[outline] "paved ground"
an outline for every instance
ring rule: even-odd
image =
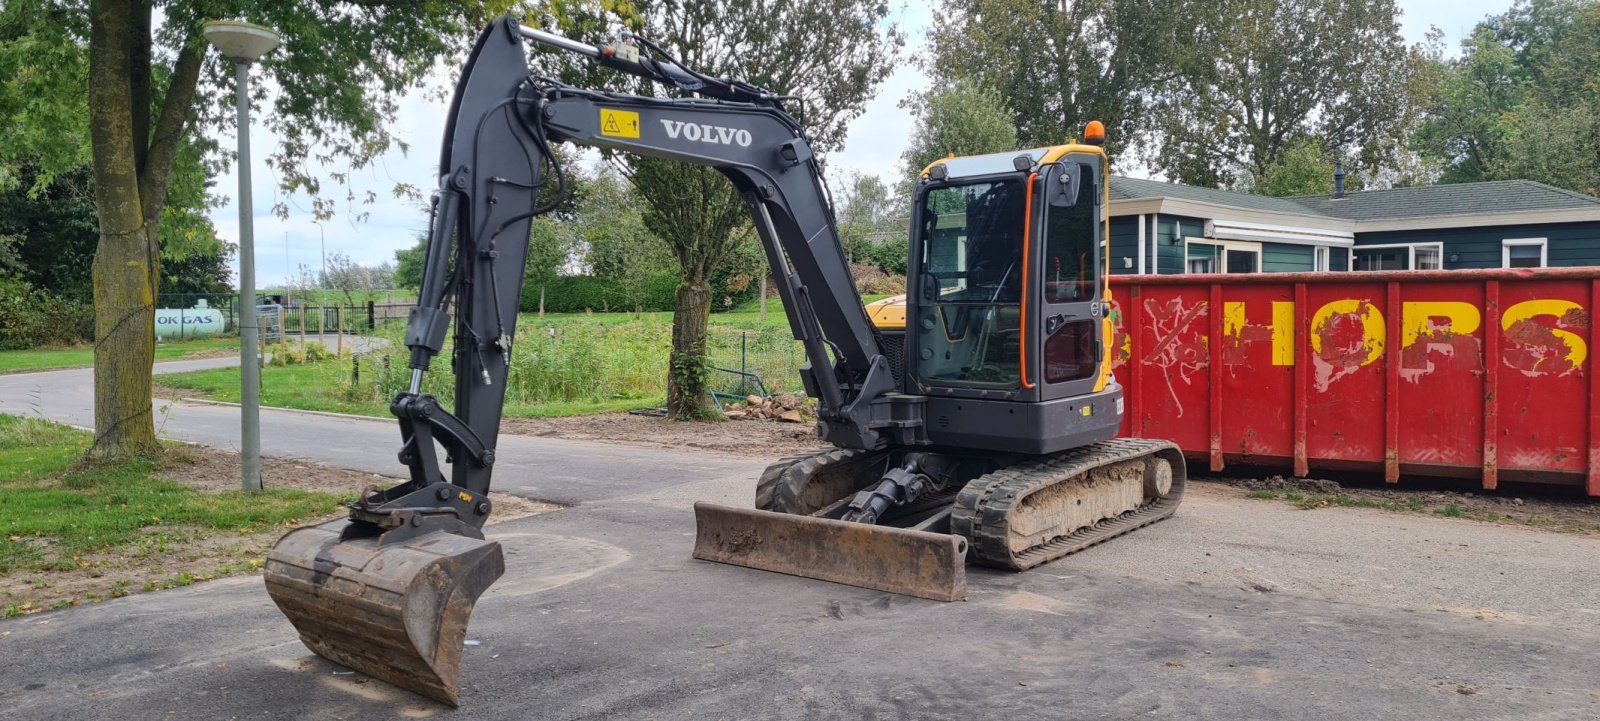
[[[461,718],[548,719],[812,718],[1555,719],[1600,719],[1600,607],[1596,540],[1456,520],[1348,509],[1301,511],[1201,484],[1174,519],[1023,575],[973,570],[968,602],[942,604],[691,560],[692,500],[747,504],[760,463],[734,457],[544,439],[502,438],[497,486],[516,494],[577,504],[565,510],[499,525],[494,535],[507,546],[509,571],[477,606],[464,667],[463,711],[457,712],[351,674],[306,652],[254,578],[238,578],[0,623],[0,718],[403,718],[455,713]],[[266,452],[391,473],[397,432],[387,423],[268,412],[263,417]],[[82,376],[46,373],[0,378],[0,412],[27,411],[31,387],[45,416],[83,424],[88,402]],[[231,407],[180,406],[165,425],[173,437],[227,446],[236,423]]]

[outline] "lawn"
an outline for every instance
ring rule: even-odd
[[[671,332],[671,312],[647,313],[576,313],[521,316],[507,383],[507,417],[551,417],[609,412],[660,404],[664,400]],[[401,325],[393,324],[378,331],[392,343],[389,347],[363,356],[263,369],[262,403],[269,406],[389,417],[388,402],[409,383],[408,352],[400,343]],[[762,322],[755,304],[712,315],[708,351],[712,367],[756,374],[770,392],[801,392],[797,370],[805,358],[799,344],[792,338],[781,303],[769,301],[768,318]],[[238,369],[217,369],[162,376],[159,383],[214,400],[238,402]],[[445,354],[426,378],[424,389],[450,404],[454,395]],[[737,374],[712,371],[715,389],[738,395],[754,391]]]
[[[0,373],[83,367],[93,366],[93,348],[89,346],[62,348],[44,348],[20,350],[0,351]],[[203,353],[208,354],[227,349],[237,349],[240,341],[236,336],[193,340],[158,342],[155,349],[155,361],[182,359],[192,354]]]
[[[0,522],[0,578],[7,590],[0,615],[12,616],[37,610],[25,591],[46,591],[57,585],[98,589],[82,597],[92,601],[136,591],[118,574],[137,564],[146,573],[165,574],[166,581],[146,580],[143,591],[166,585],[184,585],[204,577],[259,567],[259,560],[242,560],[218,569],[216,554],[206,555],[202,566],[186,565],[176,550],[182,545],[283,529],[333,513],[344,499],[339,495],[288,489],[272,489],[256,494],[200,491],[164,478],[161,464],[145,461],[102,467],[84,467],[80,462],[92,439],[91,434],[41,420],[0,415]],[[74,602],[71,598],[58,596],[57,601]]]

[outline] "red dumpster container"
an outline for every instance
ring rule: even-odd
[[[1589,312],[1600,305],[1600,268],[1112,277],[1115,374],[1127,391],[1123,435],[1169,439],[1217,472],[1230,463],[1282,467],[1304,477],[1314,469],[1380,471],[1393,483],[1404,474],[1480,478],[1484,489],[1494,489],[1501,480],[1584,486],[1590,496],[1600,496],[1600,378],[1591,355],[1599,342]]]

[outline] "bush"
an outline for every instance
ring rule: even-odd
[[[545,286],[545,310],[552,313],[609,312],[634,311],[623,282],[594,276],[559,276]],[[678,281],[673,274],[661,274],[648,279],[643,285],[642,311],[666,311],[672,309]],[[521,301],[521,312],[536,313],[539,309],[540,285],[529,280],[524,285]]]
[[[12,277],[0,277],[0,351],[56,345],[64,346],[92,342],[94,338],[94,314],[92,304],[72,301],[33,287],[25,281]]]
[[[885,273],[875,265],[864,263],[851,264],[851,274],[858,293],[865,295],[898,295],[906,292],[906,281],[904,275],[892,276]]]

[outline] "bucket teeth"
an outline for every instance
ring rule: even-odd
[[[825,518],[698,503],[694,505],[697,528],[694,554],[696,558],[942,601],[964,600],[966,596],[965,559],[968,544],[964,538],[947,534],[848,522]]]
[[[458,705],[458,678],[467,625],[476,600],[505,570],[500,543],[443,532],[429,533],[409,540],[381,545],[376,537],[340,541],[341,531],[349,521],[343,520],[291,530],[274,546],[267,559],[263,578],[270,596],[299,632],[302,642],[315,653],[341,665],[453,706]]]

